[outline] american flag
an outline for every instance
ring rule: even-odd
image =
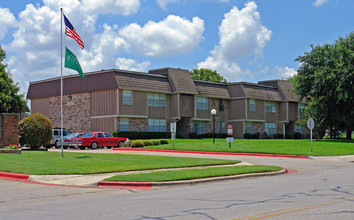
[[[66,16],[63,13],[66,28],[65,31],[65,35],[66,35],[72,38],[78,43],[82,50],[84,47],[84,43],[81,39],[79,35],[77,33],[75,29]]]

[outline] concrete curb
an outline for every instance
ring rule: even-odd
[[[165,182],[129,182],[103,181],[99,181],[97,185],[98,188],[121,188],[126,189],[124,188],[137,189],[150,189],[154,187],[172,186],[183,185],[193,185],[203,183],[221,181],[236,179],[254,177],[266,176],[270,176],[284,174],[288,172],[288,170],[283,168],[282,170],[273,172],[253,173],[237,175],[207,178],[190,180],[175,181]]]
[[[242,156],[249,156],[268,157],[273,157],[288,158],[305,159],[309,159],[309,157],[307,156],[293,155],[270,154],[254,153],[242,153],[222,152],[215,152],[193,151],[173,150],[168,150],[154,149],[134,148],[113,148],[114,151],[136,151],[153,152],[157,152],[174,153],[201,154],[221,155],[225,155]]]
[[[27,181],[30,175],[24,174],[10,173],[4,172],[0,172],[0,178],[14,180],[23,181]]]

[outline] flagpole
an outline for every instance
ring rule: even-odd
[[[61,30],[60,34],[61,38],[61,44],[60,48],[61,52],[61,86],[61,149],[62,157],[64,157],[63,150],[63,39],[62,35],[63,21],[63,8],[60,8],[61,12]]]

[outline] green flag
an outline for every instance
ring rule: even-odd
[[[82,69],[78,60],[76,56],[67,48],[66,47],[65,58],[65,67],[71,69],[76,70],[84,79],[84,75]]]

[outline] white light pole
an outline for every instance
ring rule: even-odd
[[[213,117],[213,144],[215,144],[215,116],[217,112],[214,108],[213,110],[212,108],[211,113]]]

